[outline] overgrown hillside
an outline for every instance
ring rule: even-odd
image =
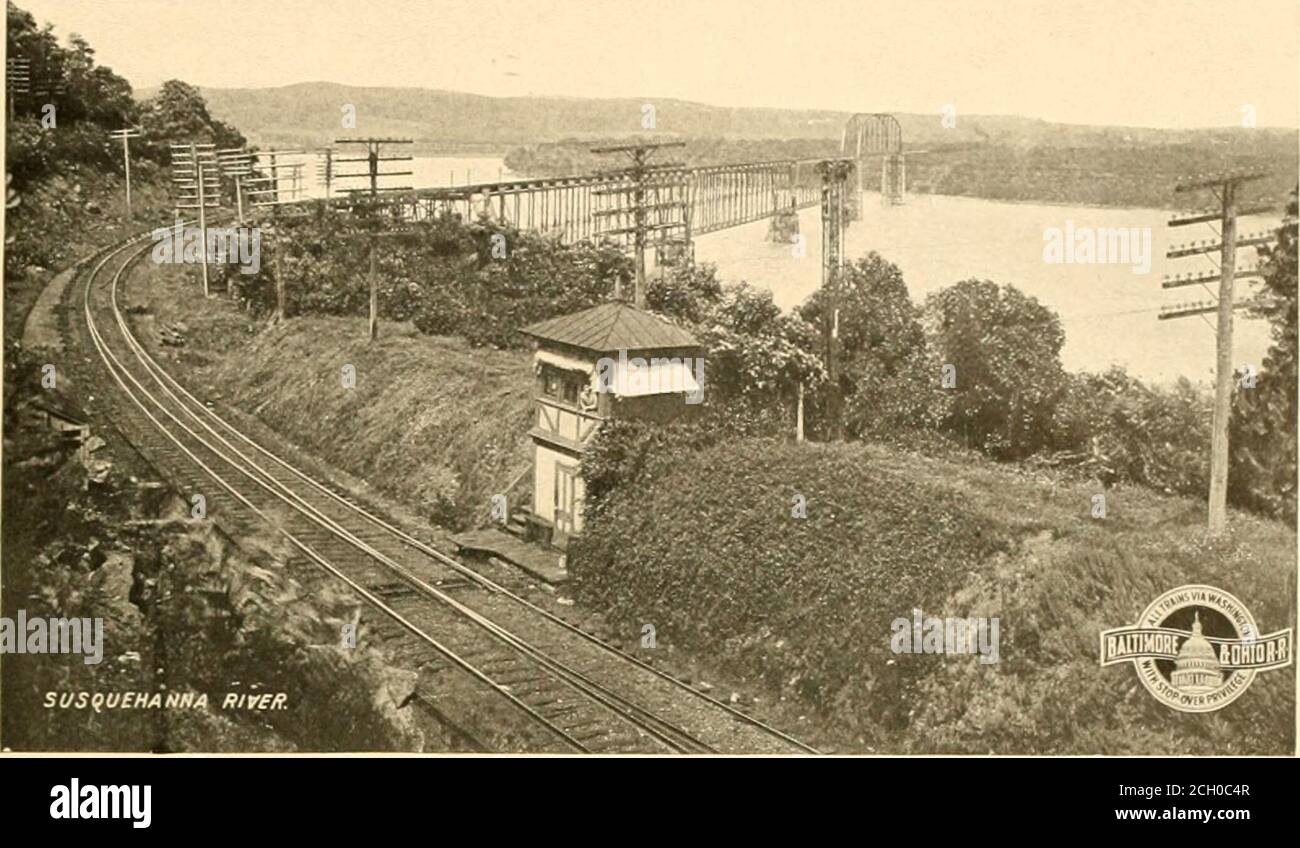
[[[532,460],[525,434],[530,426],[532,375],[529,357],[521,353],[470,348],[460,340],[396,332],[389,324],[377,344],[364,339],[364,323],[354,319],[301,318],[267,330],[208,370],[202,378],[218,387],[228,401],[253,414],[315,456],[376,485],[438,523],[457,527],[482,518],[489,511],[490,497],[514,481]],[[343,388],[343,366],[355,367],[355,388]]]
[[[1098,484],[1070,483],[970,456],[939,460],[870,445],[804,445],[748,440],[661,455],[644,478],[613,493],[569,560],[579,597],[629,625],[654,624],[660,641],[714,655],[718,674],[763,682],[769,697],[815,718],[819,743],[840,749],[924,752],[1284,752],[1293,749],[1294,668],[1261,675],[1246,696],[1213,716],[1176,715],[1143,692],[1131,667],[1098,667],[1098,632],[1131,622],[1161,591],[1195,581],[1220,586],[1241,598],[1266,629],[1295,626],[1294,533],[1281,524],[1235,514],[1231,538],[1208,547],[1203,541],[1203,505],[1134,487],[1105,490]],[[920,608],[926,616],[1000,618],[1000,662],[984,665],[975,657],[892,653],[891,622]],[[1091,518],[1092,496],[1105,492],[1105,519]],[[806,518],[796,517],[799,496],[806,505]]]
[[[77,168],[64,175],[55,176],[19,195],[18,204],[6,217],[5,334],[7,340],[21,339],[24,321],[41,292],[57,272],[104,245],[142,231],[150,223],[165,219],[170,201],[162,177],[152,169],[142,169],[143,174],[133,175],[133,198],[134,220],[125,218],[123,206],[124,186],[120,176]]]
[[[425,743],[409,712],[396,709],[416,676],[388,664],[373,647],[368,633],[351,651],[339,644],[340,627],[355,615],[359,601],[334,586],[302,582],[316,575],[286,564],[286,549],[274,533],[241,539],[239,548],[211,522],[191,520],[187,502],[165,486],[112,429],[96,426],[85,456],[45,426],[39,413],[14,403],[6,404],[4,436],[3,615],[12,621],[22,610],[29,618],[66,617],[103,620],[99,662],[88,663],[79,653],[5,656],[2,681],[4,704],[0,738],[5,750],[155,752],[379,750],[420,750]],[[40,362],[19,351],[6,359],[19,399],[40,395],[45,403],[63,407],[74,399],[40,388]],[[250,711],[225,707],[227,694],[254,696],[282,692],[288,696],[283,709]],[[53,355],[61,374],[72,370],[74,353]],[[159,705],[127,707],[123,698],[156,697]],[[162,697],[184,697],[184,707],[161,708]]]

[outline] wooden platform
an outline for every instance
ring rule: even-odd
[[[551,584],[560,584],[567,580],[567,572],[563,566],[562,555],[537,545],[527,543],[508,533],[492,528],[486,528],[452,535],[452,540],[463,554],[493,555],[514,565],[530,575]]]

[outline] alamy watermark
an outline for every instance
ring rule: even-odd
[[[1131,264],[1133,274],[1145,274],[1151,271],[1151,231],[1149,227],[1137,228],[1075,227],[1074,222],[1067,218],[1064,228],[1050,226],[1044,230],[1043,261],[1048,264]]]
[[[101,662],[103,655],[103,618],[27,618],[25,610],[19,610],[15,619],[0,616],[0,654],[50,654],[57,653],[84,654],[84,664],[94,665]]]
[[[57,784],[51,787],[50,794],[51,802],[49,811],[51,819],[124,819],[132,822],[132,827],[138,829],[149,828],[151,821],[151,785],[121,785],[81,784],[78,778],[73,778],[66,784]]]
[[[699,357],[652,357],[648,360],[642,356],[628,357],[627,350],[619,350],[618,360],[608,357],[601,357],[596,363],[597,392],[634,396],[665,394],[684,394],[686,404],[698,404],[703,401],[704,381],[704,359]]]
[[[261,233],[258,227],[206,227],[206,244],[201,229],[186,226],[178,219],[172,227],[157,228],[150,233],[155,245],[151,257],[156,264],[202,263],[206,257],[207,262],[238,264],[243,275],[257,274],[260,269],[260,255]]]
[[[891,648],[895,654],[910,653],[979,654],[981,664],[993,664],[999,662],[999,619],[978,617],[958,618],[924,617],[920,608],[913,610],[913,619],[897,618],[892,623]]]

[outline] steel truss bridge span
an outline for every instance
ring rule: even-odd
[[[566,243],[607,237],[626,245],[635,223],[632,211],[618,204],[617,197],[631,190],[633,183],[626,175],[594,174],[589,175],[517,180],[346,196],[279,204],[302,211],[321,206],[348,211],[376,203],[396,221],[407,222],[456,215],[467,221],[484,216],[494,222],[519,229],[553,234]],[[772,217],[779,211],[808,208],[821,202],[821,178],[816,167],[820,159],[772,161],[679,168],[656,168],[644,185],[650,230],[678,231],[688,243],[693,237]]]

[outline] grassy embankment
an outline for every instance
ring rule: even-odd
[[[634,631],[651,622],[659,641],[710,658],[710,672],[751,682],[788,712],[787,725],[815,743],[842,750],[927,752],[1188,753],[1290,752],[1294,746],[1294,668],[1260,675],[1246,695],[1217,714],[1180,714],[1159,704],[1141,687],[1132,666],[1099,668],[1099,631],[1132,623],[1155,596],[1178,585],[1206,582],[1238,595],[1267,631],[1295,625],[1296,534],[1282,524],[1234,513],[1231,538],[1211,544],[1204,540],[1202,503],[1131,488],[1106,490],[1107,516],[1091,518],[1092,498],[1102,487],[1029,474],[973,456],[939,460],[867,445],[821,446],[753,442],[714,447],[673,457],[649,482],[621,491],[569,561],[579,598]],[[920,608],[926,615],[1000,618],[1000,663],[984,665],[975,657],[892,653],[890,624]],[[795,494],[806,498],[806,518],[791,517]]]
[[[491,496],[518,479],[532,461],[526,434],[531,422],[532,373],[530,357],[525,353],[472,348],[458,339],[420,335],[407,324],[383,323],[378,341],[372,344],[365,337],[365,319],[303,315],[271,327],[254,320],[218,295],[208,302],[193,296],[195,269],[148,265],[149,284],[129,289],[127,303],[147,303],[149,312],[132,318],[144,337],[160,326],[183,326],[186,343],[182,348],[161,348],[161,355],[184,374],[190,386],[245,411],[310,454],[358,478],[414,510],[424,519],[453,528],[480,522],[489,512]],[[343,366],[355,367],[355,388],[343,388]],[[512,509],[527,483],[525,479],[510,498]]]
[[[99,248],[166,222],[169,213],[167,187],[152,167],[140,166],[141,173],[133,175],[133,219],[127,219],[124,213],[124,184],[120,176],[78,169],[66,175],[57,175],[22,193],[17,207],[6,212],[6,257],[4,321],[6,343],[21,338],[24,321],[41,292],[56,273]]]

